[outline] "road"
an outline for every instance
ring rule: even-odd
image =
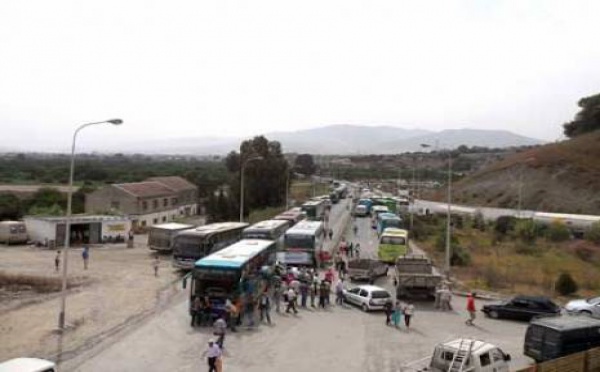
[[[321,371],[336,372],[371,371],[375,372],[398,371],[405,363],[430,355],[436,343],[460,336],[472,336],[495,343],[513,356],[513,367],[521,367],[529,362],[522,354],[522,345],[526,324],[478,318],[475,327],[465,326],[464,299],[455,298],[453,302],[457,311],[443,313],[432,309],[431,303],[416,303],[416,312],[410,332],[385,326],[383,313],[364,313],[358,309],[347,305],[333,307],[327,310],[300,310],[299,315],[273,314],[273,326],[263,325],[228,335],[225,344],[224,371],[262,371]],[[100,346],[65,363],[62,370],[91,371],[192,371],[205,370],[206,364],[202,357],[208,340],[213,337],[209,329],[190,329],[187,308],[187,293],[181,290],[170,305],[135,329],[107,340]],[[360,242],[362,249],[361,256],[376,256],[377,239],[368,218],[356,219],[359,231],[356,237],[348,228],[347,241]],[[335,233],[339,234],[343,219],[348,217],[344,204],[350,201],[344,201],[333,208],[330,220]],[[393,292],[390,278],[381,278],[377,284]]]

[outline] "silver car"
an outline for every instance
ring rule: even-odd
[[[392,301],[392,298],[389,292],[383,288],[371,285],[359,285],[348,290],[344,289],[343,292],[343,298],[345,302],[360,306],[363,311],[367,312],[371,310],[382,310],[387,302]]]
[[[565,309],[568,313],[586,314],[591,316],[600,318],[600,297],[595,297],[593,298],[574,300],[571,301],[566,304]]]

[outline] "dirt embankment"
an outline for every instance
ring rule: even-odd
[[[589,214],[600,215],[600,131],[559,143],[554,143],[518,153],[498,162],[494,163],[478,172],[461,180],[454,185],[453,196],[454,201],[459,204],[509,208],[518,208],[519,187],[521,188],[523,209],[566,213]],[[432,198],[444,199],[445,193],[441,191]]]

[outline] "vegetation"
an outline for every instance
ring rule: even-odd
[[[567,296],[577,292],[578,288],[577,284],[570,274],[563,272],[558,278],[555,286],[556,290],[559,294],[563,296]]]
[[[600,245],[600,222],[597,222],[593,224],[592,225],[586,233],[585,235],[586,239],[596,244]]]
[[[592,96],[586,97],[579,100],[578,105],[581,109],[576,115],[575,119],[572,121],[563,125],[564,129],[564,133],[566,136],[571,138],[600,129],[600,93]]]
[[[300,154],[295,158],[293,170],[298,173],[305,175],[310,175],[314,174],[317,168],[316,164],[314,162],[313,156],[309,154]]]

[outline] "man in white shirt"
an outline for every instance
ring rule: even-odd
[[[343,305],[343,279],[340,279],[337,283],[335,288],[336,298],[336,305]]]
[[[209,372],[216,372],[217,370],[216,363],[218,358],[221,357],[222,353],[221,349],[213,340],[209,340],[208,344],[208,348],[204,353],[207,357],[209,369]]]
[[[296,308],[296,293],[292,287],[290,287],[287,293],[288,300],[288,304],[286,309],[286,313],[289,313],[291,309],[292,310],[293,310],[296,315],[298,312]]]

